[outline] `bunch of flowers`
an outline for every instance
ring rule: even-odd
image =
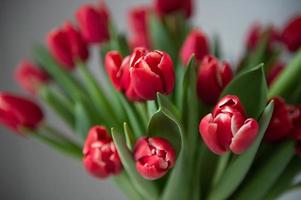
[[[18,83],[35,98],[39,98],[50,107],[74,134],[70,136],[47,122],[40,106],[33,100],[7,92],[0,92],[0,123],[22,136],[35,138],[60,151],[83,161],[84,167],[91,175],[101,179],[111,177],[130,199],[160,199],[164,200],[185,199],[207,199],[211,200],[228,199],[273,199],[301,184],[293,179],[301,169],[301,126],[301,86],[299,82],[301,74],[301,15],[297,15],[282,27],[266,26],[257,23],[252,26],[247,36],[245,52],[238,64],[223,61],[220,45],[217,38],[210,39],[201,29],[192,26],[189,22],[193,6],[192,0],[154,0],[152,5],[133,8],[128,14],[129,36],[117,31],[109,12],[103,1],[96,5],[83,5],[75,13],[77,24],[69,21],[50,31],[46,38],[46,47],[40,45],[33,48],[34,61],[21,61],[15,72],[15,77]],[[99,53],[100,59],[99,74],[92,73],[87,65],[92,45]]]

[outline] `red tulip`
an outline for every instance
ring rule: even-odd
[[[88,50],[86,44],[83,40],[82,36],[81,35],[70,23],[66,22],[62,28],[59,28],[55,29],[49,33],[47,37],[47,41],[50,51],[56,60],[61,64],[68,70],[69,70],[73,69],[77,60],[86,61],[88,57]]]
[[[273,65],[268,73],[267,77],[267,81],[268,85],[270,85],[276,80],[283,70],[285,65],[285,64],[281,62],[278,62]]]
[[[17,132],[21,132],[20,128],[36,129],[43,119],[43,113],[39,106],[37,104],[30,100],[22,97],[11,94],[10,93],[0,92],[0,123]]]
[[[192,14],[192,0],[154,0],[154,7],[158,14],[162,16],[170,14],[177,11],[181,11],[184,12],[185,16],[185,17],[189,18]]]
[[[274,43],[278,41],[279,41],[279,36],[280,38],[278,31],[274,26],[271,26],[269,29],[264,27],[259,23],[254,23],[250,28],[247,35],[246,40],[246,47],[249,51],[250,50],[254,49],[261,38],[264,32],[264,31],[268,30],[269,32],[268,45],[269,49],[271,49]]]
[[[286,46],[289,51],[294,52],[298,50],[301,46],[301,15],[297,15],[299,16],[296,16],[289,21],[288,22],[284,28],[283,32],[282,33],[282,40],[283,42]]]
[[[112,139],[106,130],[104,126],[95,126],[90,129],[84,145],[83,152],[84,156],[83,163],[87,171],[92,175],[99,178],[103,178],[107,177],[111,175],[116,175],[120,173],[122,169],[122,165],[117,151]]]
[[[182,47],[180,51],[180,54],[182,61],[185,65],[188,64],[189,60],[193,53],[195,56],[195,58],[198,63],[209,53],[209,47],[208,40],[206,36],[203,32],[200,31],[195,29],[196,30],[191,31],[184,42]]]
[[[30,93],[34,95],[38,92],[37,91],[38,87],[42,84],[46,84],[50,79],[50,78],[46,72],[41,69],[37,66],[30,62],[25,60],[22,60],[18,65],[15,71],[15,78],[21,87]]]
[[[283,139],[287,137],[290,131],[292,130],[293,126],[289,111],[287,106],[285,102],[282,98],[278,97],[274,97],[276,98],[273,98],[274,104],[274,108],[271,120],[268,127],[266,132],[265,137],[268,141],[278,141]]]
[[[129,68],[130,70],[129,65],[130,57],[128,56],[123,59],[120,53],[116,51],[111,51],[106,54],[105,60],[105,64],[106,70],[112,83],[116,89],[116,90],[121,91],[125,93],[129,100],[134,101],[138,101],[142,100],[142,99],[138,97],[132,86],[131,82],[131,78]]]
[[[109,14],[108,10],[103,1],[102,0],[100,6],[96,7],[94,7],[90,5],[86,5],[82,6],[77,10],[76,15],[77,20],[84,38],[88,43],[101,43],[106,41],[109,40]]]
[[[162,51],[155,50],[151,51],[141,48],[136,48],[131,56],[130,63],[130,73],[131,85],[138,97],[144,100],[152,100],[156,98],[156,93],[158,92],[167,95],[171,93],[174,87],[175,79],[175,75],[173,66],[173,62],[168,54]]]
[[[162,138],[157,137],[147,138],[144,137],[139,139],[135,145],[134,150],[134,156],[136,163],[136,168],[140,175],[144,177],[145,179],[154,180],[162,177],[175,165],[176,155],[175,151],[168,141]]]
[[[216,103],[217,100],[223,90],[232,79],[232,71],[230,65],[226,62],[219,62],[215,57],[211,56],[205,56],[205,57],[199,67],[197,83],[197,92],[200,99],[206,104],[212,104]]]
[[[148,7],[139,7],[133,8],[128,14],[129,27],[131,31],[130,43],[132,48],[141,47],[150,48],[150,43],[148,27],[148,17],[150,12],[150,8]]]
[[[214,109],[214,112],[207,115],[202,119],[199,126],[199,130],[204,142],[213,153],[221,155],[225,153],[229,150],[236,154],[241,154],[250,147],[256,138],[258,131],[259,127],[257,121],[252,118],[246,118],[245,113],[238,97],[229,95],[221,99]]]

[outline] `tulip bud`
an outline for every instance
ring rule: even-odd
[[[111,137],[103,126],[95,126],[90,129],[86,140],[84,145],[83,152],[84,156],[83,163],[87,171],[92,175],[99,178],[103,178],[107,177],[111,175],[116,175],[120,173],[122,169],[122,165],[116,148],[113,142]]]
[[[265,137],[267,140],[272,142],[281,140],[288,136],[289,132],[292,130],[293,126],[289,111],[287,106],[285,102],[282,98],[278,97],[274,97],[276,98],[273,98],[274,104],[274,108],[271,120],[268,127],[266,132]]]
[[[22,60],[18,65],[15,71],[15,78],[21,87],[25,90],[34,95],[38,92],[37,91],[38,87],[42,84],[46,84],[50,79],[50,78],[46,72],[41,69],[37,66],[30,62],[25,60]]]
[[[170,14],[177,11],[182,11],[185,15],[186,18],[189,18],[192,14],[192,0],[154,0],[154,7],[158,14],[162,16]]]
[[[198,63],[209,53],[209,49],[208,40],[206,36],[203,32],[200,31],[195,29],[196,30],[191,31],[184,42],[182,47],[180,51],[180,55],[183,63],[185,65],[187,65],[191,56],[194,54],[197,62]]]
[[[219,62],[215,57],[211,56],[205,56],[200,66],[199,67],[197,83],[197,92],[199,97],[204,103],[208,105],[216,103],[217,100],[223,90],[232,79],[233,73],[232,75],[232,70],[230,66],[227,62]]]
[[[259,127],[257,121],[252,118],[246,118],[245,113],[238,97],[229,95],[221,99],[215,107],[214,112],[207,115],[203,117],[199,125],[199,131],[202,137],[204,142],[213,153],[221,155],[225,153],[229,150],[236,154],[241,154],[251,146],[256,138],[258,131]]]
[[[130,44],[132,48],[141,47],[150,48],[150,43],[148,27],[148,17],[150,12],[150,8],[148,7],[141,7],[141,6],[133,9],[128,13],[128,17],[130,32],[131,30]]]
[[[301,15],[297,15],[299,16],[296,16],[289,21],[284,28],[283,32],[282,33],[282,40],[283,42],[286,46],[289,51],[294,52],[298,50],[301,46]]]
[[[37,104],[30,100],[22,97],[13,95],[13,94],[2,92],[0,92],[0,123],[16,132],[21,132],[20,128],[36,129],[43,119],[43,113],[39,106]]]
[[[101,3],[99,7],[95,7],[88,5],[81,6],[77,11],[76,13],[76,17],[81,31],[86,42],[91,43],[101,43],[106,41],[109,40],[109,14],[108,10],[103,1],[101,1]]]
[[[273,65],[268,73],[267,78],[267,82],[269,86],[276,80],[283,70],[285,65],[285,64],[281,62],[278,62]]]
[[[134,150],[134,156],[136,163],[136,168],[140,175],[146,179],[153,180],[160,178],[163,176],[175,165],[176,155],[175,151],[168,141],[162,138],[156,137],[146,138],[144,137],[139,139],[135,145]]]
[[[152,100],[156,98],[156,93],[158,92],[167,95],[171,93],[174,87],[175,79],[175,75],[173,66],[173,62],[168,54],[162,51],[155,50],[151,51],[141,48],[136,48],[131,56],[130,61],[130,73],[131,85],[133,89],[139,98],[145,100]]]
[[[47,41],[50,51],[56,60],[61,64],[68,70],[72,70],[74,67],[76,61],[78,60],[82,61],[86,61],[88,57],[88,50],[85,42],[84,42],[82,37],[80,33],[73,27],[71,23],[66,22],[62,28],[59,28],[55,29],[49,33],[47,37]]]

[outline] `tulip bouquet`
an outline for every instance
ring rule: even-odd
[[[130,200],[166,200],[207,199],[212,200],[235,199],[239,200],[254,199],[274,199],[288,191],[300,188],[300,181],[295,179],[301,168],[301,83],[301,15],[297,15],[282,27],[266,26],[257,23],[253,25],[247,37],[245,53],[238,64],[223,61],[220,44],[217,37],[209,38],[202,30],[191,25],[188,20],[192,14],[193,0],[154,0],[152,5],[135,7],[128,14],[128,19],[130,32],[126,35],[118,32],[103,1],[96,5],[86,5],[79,8],[75,15],[77,23],[67,22],[46,34],[46,48],[42,45],[35,46],[33,50],[34,62],[21,61],[15,72],[15,78],[24,89],[50,107],[73,134],[68,134],[46,120],[40,106],[32,100],[7,92],[0,92],[0,123],[4,125],[25,138],[35,138],[56,149],[80,160],[89,174],[100,179],[111,177]],[[99,52],[100,62],[97,73],[92,73],[87,64],[91,48]]]

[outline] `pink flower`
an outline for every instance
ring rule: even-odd
[[[23,60],[18,65],[15,71],[15,78],[21,87],[25,90],[34,95],[37,93],[37,90],[40,85],[45,84],[49,82],[50,78],[47,73],[40,68],[29,61]]]
[[[220,95],[223,90],[232,79],[233,73],[232,75],[232,70],[230,66],[227,62],[219,62],[215,57],[211,56],[207,55],[209,56],[205,56],[199,68],[197,82],[197,92],[199,97],[204,103],[209,105],[212,104],[216,103]]]
[[[66,22],[63,27],[52,30],[47,36],[47,41],[50,51],[56,60],[66,68],[64,69],[71,70],[75,67],[75,63],[77,60],[86,61],[89,55],[86,43],[84,41],[80,33],[75,28],[71,23],[67,22]]]
[[[109,14],[108,10],[103,1],[102,0],[100,4],[98,7],[94,7],[90,5],[86,5],[82,6],[77,10],[76,15],[77,20],[81,31],[86,42],[91,43],[101,43],[106,41],[109,40]]]
[[[106,130],[104,126],[95,126],[90,129],[84,145],[83,152],[84,156],[83,163],[87,171],[92,175],[99,178],[103,178],[107,177],[111,175],[116,175],[120,173],[122,169],[122,165],[117,151],[112,139]]]
[[[229,150],[236,154],[241,154],[250,147],[256,138],[258,131],[259,127],[257,121],[252,118],[246,118],[245,113],[238,97],[229,95],[221,99],[215,107],[213,112],[205,116],[201,121],[199,125],[199,130],[204,142],[213,153],[221,155],[225,153]]]
[[[2,124],[16,132],[20,132],[20,128],[36,129],[43,119],[44,117],[43,113],[39,106],[34,102],[28,99],[8,93],[2,92],[0,92],[0,124]]]
[[[200,31],[195,29],[196,30],[191,31],[184,42],[182,47],[180,51],[180,56],[184,65],[188,64],[190,58],[194,53],[197,63],[201,62],[201,61],[209,52],[209,47],[208,40],[206,36],[203,32]]]
[[[176,156],[175,152],[173,148],[168,141],[162,138],[156,137],[146,138],[144,137],[139,139],[135,145],[134,150],[134,157],[136,161],[136,168],[140,175],[146,179],[153,180],[160,178],[166,174],[175,164]]]

